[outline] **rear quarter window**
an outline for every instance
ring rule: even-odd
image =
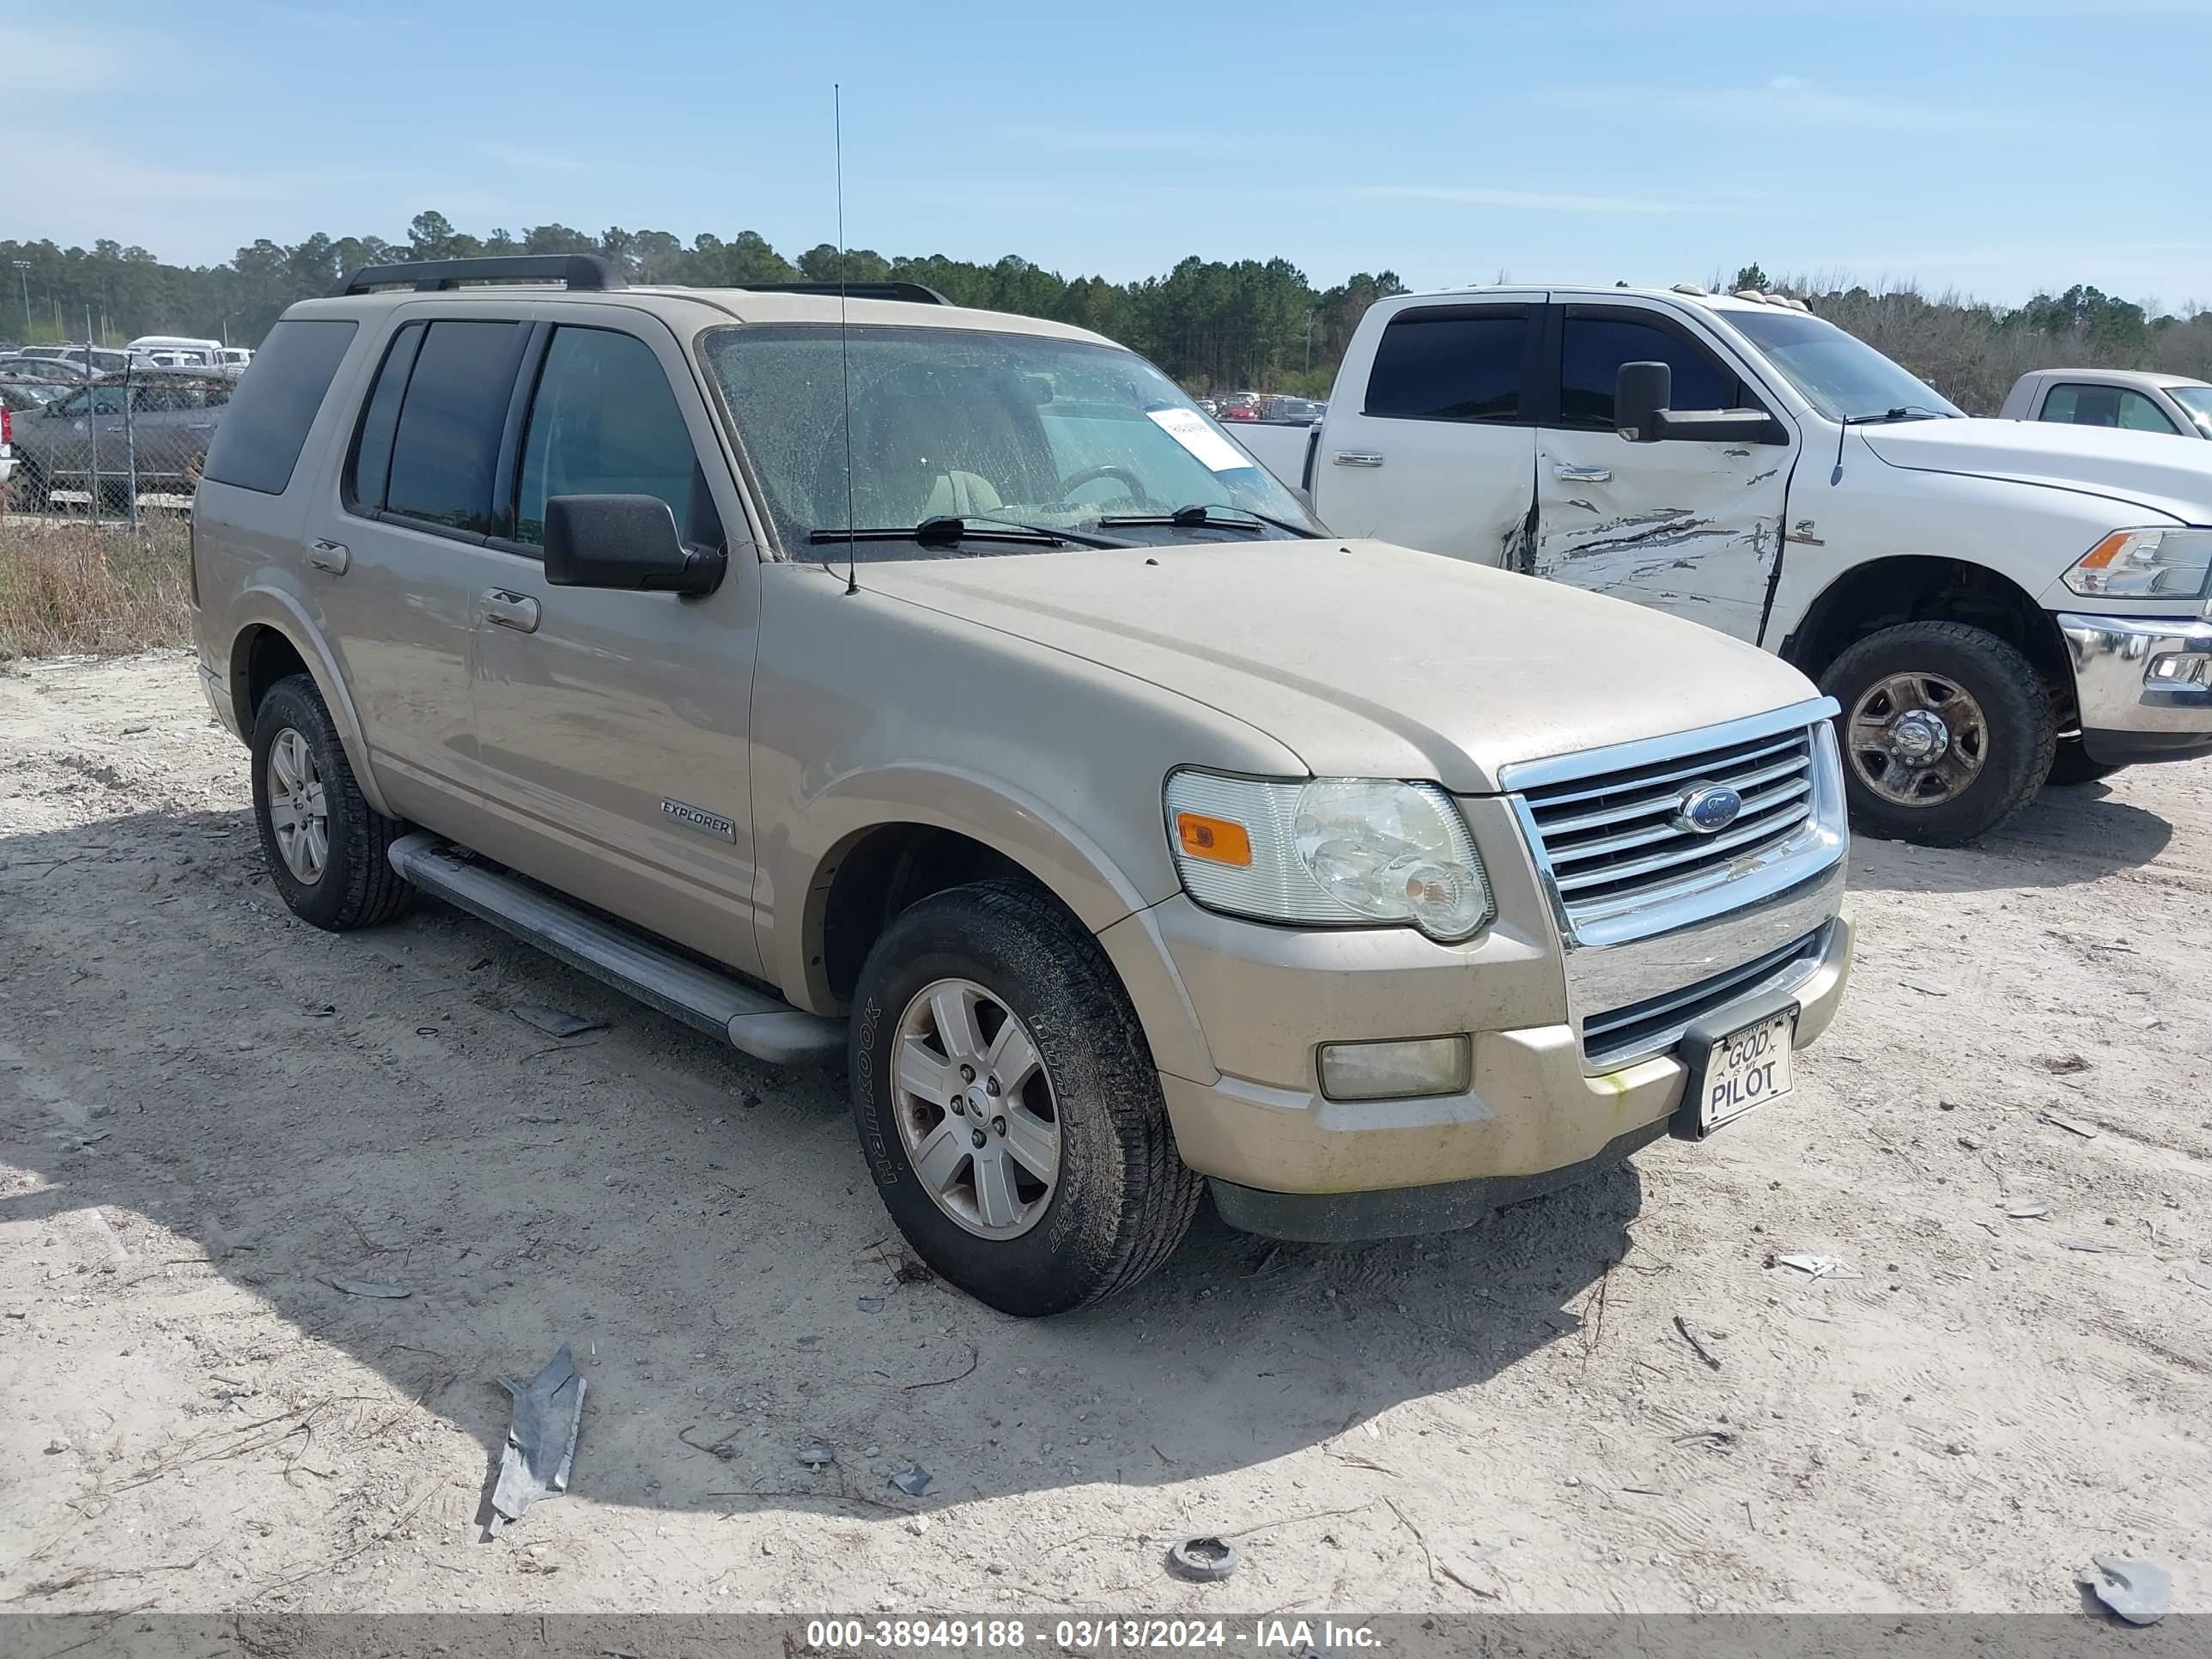
[[[339,319],[302,319],[278,321],[258,350],[250,370],[240,378],[210,447],[203,473],[205,479],[272,495],[285,492],[310,428],[358,327],[356,320]]]

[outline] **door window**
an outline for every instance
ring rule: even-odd
[[[1520,419],[1530,322],[1525,311],[1433,307],[1405,310],[1392,319],[1382,334],[1367,389],[1364,413],[1376,417],[1484,422],[1512,422]]]
[[[1625,316],[1578,315],[1569,313],[1561,325],[1560,425],[1568,428],[1613,429],[1614,395],[1619,368],[1629,362],[1663,362],[1673,370],[1669,407],[1686,411],[1750,407],[1737,377],[1702,347],[1673,330]]]
[[[440,319],[428,324],[406,386],[392,442],[385,505],[386,512],[473,536],[490,532],[493,479],[524,331],[518,323]]]
[[[2175,435],[2179,429],[2151,398],[2134,390],[2116,386],[2079,384],[2054,386],[2048,393],[2039,419],[2045,422],[2154,432]]]
[[[720,541],[720,532],[705,528],[713,514],[689,431],[660,364],[649,347],[632,336],[605,330],[562,325],[553,335],[532,402],[522,453],[515,538],[532,546],[543,545],[545,501],[555,495],[614,494],[653,495],[669,505],[682,541]]]

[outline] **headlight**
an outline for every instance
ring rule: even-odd
[[[1164,792],[1169,834],[1183,886],[1194,899],[1210,908],[1273,921],[1338,927],[1371,922],[1411,924],[1438,941],[1463,940],[1494,915],[1492,893],[1464,820],[1449,795],[1436,784],[1349,779],[1270,781],[1182,770],[1170,775]]]
[[[2123,529],[2108,535],[2065,574],[2065,586],[2082,596],[2131,599],[2192,599],[2203,597],[2212,569],[2212,529]]]

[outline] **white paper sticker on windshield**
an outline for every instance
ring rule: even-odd
[[[1146,410],[1150,418],[1204,465],[1214,472],[1255,467],[1258,464],[1212,427],[1195,410],[1168,408]]]

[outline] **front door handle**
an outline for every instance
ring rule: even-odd
[[[1610,467],[1601,465],[1573,465],[1562,464],[1554,465],[1553,471],[1556,479],[1566,482],[1586,483],[1607,483],[1613,477]]]
[[[344,544],[325,539],[318,539],[308,544],[307,561],[316,568],[334,574],[343,574],[349,564],[349,550]]]
[[[1341,466],[1375,468],[1383,465],[1385,458],[1381,452],[1365,451],[1340,450],[1334,455],[1334,464]]]
[[[487,622],[526,634],[536,632],[539,623],[542,609],[537,599],[499,589],[487,590],[481,597]]]

